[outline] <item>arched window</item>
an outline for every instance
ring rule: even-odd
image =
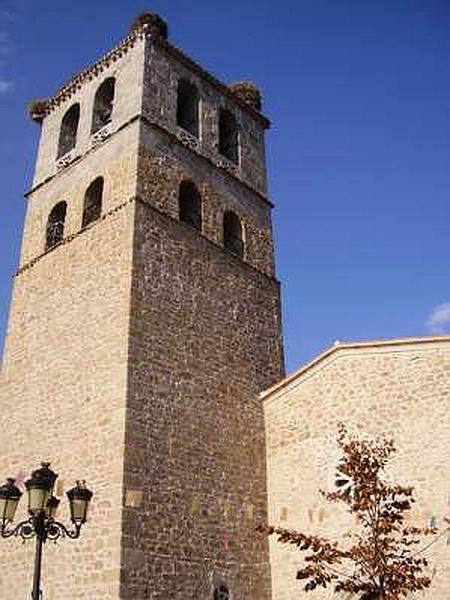
[[[52,209],[47,220],[46,235],[46,245],[45,249],[48,250],[61,242],[64,236],[64,226],[67,208],[67,203],[63,201],[56,204]]]
[[[177,102],[177,124],[197,138],[199,137],[199,94],[196,86],[188,81],[184,80],[180,80],[178,83]]]
[[[238,164],[239,160],[239,151],[238,147],[239,141],[239,134],[236,120],[233,114],[229,111],[225,109],[220,109],[219,116],[219,152],[231,161]]]
[[[214,593],[214,600],[230,600],[231,596],[228,587],[222,584],[215,588]]]
[[[77,133],[80,114],[80,105],[77,103],[72,106],[67,110],[62,119],[59,137],[58,150],[57,158],[61,157],[74,148],[76,144]]]
[[[102,200],[104,181],[102,177],[97,177],[90,185],[85,193],[84,202],[82,222],[82,228],[97,220],[100,217],[102,208]]]
[[[92,120],[91,133],[94,134],[111,121],[115,92],[115,79],[111,77],[104,81],[99,87],[95,95]]]
[[[180,183],[179,194],[179,220],[201,231],[201,197],[195,185],[190,181],[184,181]]]
[[[230,211],[224,213],[223,224],[223,231],[224,247],[231,251],[234,254],[243,258],[244,250],[243,231],[240,219],[236,214]]]

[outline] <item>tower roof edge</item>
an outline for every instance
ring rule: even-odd
[[[255,104],[243,98],[243,95],[236,89],[245,82],[240,82],[236,84],[227,85],[206,70],[183,51],[178,48],[166,40],[160,38],[154,41],[165,46],[166,50],[176,58],[182,62],[210,83],[242,108],[248,112],[267,129],[271,126],[271,121],[257,108]],[[253,84],[249,82],[244,83],[250,85],[259,92],[258,88]]]
[[[219,80],[181,50],[167,40],[167,24],[162,18],[153,13],[143,13],[134,20],[129,34],[108,52],[91,65],[77,73],[70,79],[52,96],[46,99],[30,103],[28,112],[31,119],[40,122],[55,108],[75,93],[84,82],[91,79],[99,74],[112,63],[124,56],[136,43],[140,39],[149,39],[163,47],[171,54],[213,85],[250,114],[266,128],[270,128],[270,120],[260,112],[260,92],[252,83],[253,93],[252,99],[248,95],[248,90],[243,91],[241,83],[229,86]]]

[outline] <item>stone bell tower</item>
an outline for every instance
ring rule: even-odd
[[[79,541],[45,548],[43,581],[44,599],[201,599],[268,600],[271,596],[267,541],[254,532],[257,523],[266,519],[266,480],[263,413],[258,394],[283,376],[279,289],[274,273],[270,202],[267,198],[264,141],[268,120],[262,115],[259,91],[249,82],[225,86],[167,41],[167,25],[156,15],[144,14],[135,21],[128,36],[113,50],[70,80],[52,97],[31,105],[30,116],[43,125],[35,173],[30,192],[19,267],[15,280],[1,379],[0,472],[5,476],[26,473],[42,459],[52,460],[52,468],[68,477],[84,476],[95,494],[89,521]],[[28,597],[33,548],[4,540],[0,560],[0,598]]]

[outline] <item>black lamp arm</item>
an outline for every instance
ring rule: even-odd
[[[1,537],[6,538],[13,537],[11,536],[21,537],[24,541],[35,537],[36,533],[34,526],[33,518],[31,516],[30,518],[17,524],[14,528],[9,528],[7,524],[2,524],[0,529]]]
[[[67,528],[64,524],[58,521],[50,520],[44,520],[34,517],[30,518],[17,524],[14,528],[10,528],[3,523],[0,528],[0,533],[2,538],[19,537],[24,541],[31,539],[37,536],[44,541],[48,539],[54,542],[61,538],[76,539],[80,537],[81,528],[81,524],[75,523],[72,529]]]
[[[62,523],[58,521],[50,521],[47,532],[47,538],[52,541],[56,542],[59,538],[63,538],[76,539],[80,537],[81,528],[81,524],[75,523],[73,528],[69,529]]]

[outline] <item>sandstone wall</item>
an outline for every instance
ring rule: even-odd
[[[267,541],[255,535],[255,524],[266,518],[266,486],[262,408],[256,397],[263,388],[283,376],[278,283],[273,279],[274,265],[270,203],[251,186],[265,190],[265,180],[257,183],[244,175],[251,165],[243,154],[239,168],[221,168],[215,146],[217,135],[214,123],[222,97],[218,92],[174,59],[170,52],[149,41],[147,51],[139,151],[129,354],[129,388],[125,461],[125,500],[121,598],[128,598],[193,599],[213,597],[215,586],[225,582],[235,598],[270,599],[270,584]],[[184,76],[198,83],[201,96],[202,131],[198,141],[176,127],[176,87],[178,78]],[[202,197],[202,224],[200,232],[179,221],[178,192],[182,179],[193,180]],[[223,217],[225,210],[233,210],[243,223],[245,248],[243,261],[223,248]],[[242,149],[250,141],[245,137],[255,126],[244,110],[231,106],[240,117]],[[257,152],[258,169],[264,172],[263,127],[258,125],[259,146],[252,141],[247,152]]]
[[[49,214],[54,205],[61,201],[67,202],[67,211],[64,228],[64,238],[70,238],[78,233],[81,228],[85,193],[90,184],[98,177],[103,177],[104,183],[102,202],[102,214],[104,215],[119,207],[136,193],[137,161],[138,155],[137,151],[139,132],[139,122],[135,121],[109,137],[106,141],[87,151],[80,161],[66,167],[44,185],[39,187],[29,195],[22,244],[20,266],[23,267],[45,253],[46,227]]]
[[[223,216],[226,210],[230,210],[239,216],[243,228],[244,252],[244,261],[270,276],[274,275],[274,254],[272,234],[271,209],[270,205],[229,174],[213,168],[196,153],[176,141],[175,145],[169,136],[144,122],[141,127],[141,143],[139,153],[137,193],[141,198],[161,211],[178,220],[179,207],[178,202],[179,185],[183,179],[194,182],[202,197],[202,235],[223,249]]]
[[[172,47],[157,43],[149,38],[146,49],[142,113],[150,120],[174,135],[182,142],[203,156],[216,167],[232,173],[239,179],[261,194],[267,194],[264,134],[266,125],[252,115],[232,97],[224,94],[223,85],[219,88],[211,77],[184,55]],[[177,103],[177,84],[180,79],[186,79],[197,86],[200,98],[200,133],[199,140],[176,125]],[[218,125],[219,111],[221,107],[230,111],[236,118],[239,129],[239,165],[233,164],[218,152]]]
[[[15,281],[5,358],[0,383],[0,404],[3,416],[0,428],[0,472],[2,477],[27,475],[43,460],[50,460],[54,469],[61,477],[61,518],[68,522],[66,491],[78,477],[86,479],[94,494],[91,514],[79,541],[62,540],[56,545],[47,543],[44,553],[43,580],[44,599],[51,600],[64,598],[117,600],[119,595],[122,483],[127,373],[127,340],[131,267],[132,226],[134,205],[129,204],[82,232],[72,240],[54,249],[18,276]],[[0,556],[0,597],[5,598],[28,598],[31,591],[34,545],[31,541],[22,546],[17,539],[3,541]],[[26,518],[26,500],[24,496],[17,518]]]
[[[131,47],[123,49],[122,53],[106,64],[100,63],[85,77],[74,93],[68,93],[46,117],[43,121],[33,184],[33,188],[43,183],[70,164],[77,163],[79,159],[113,133],[117,131],[140,113],[142,102],[142,85],[145,42],[138,38]],[[109,77],[116,78],[114,105],[111,122],[94,135],[91,134],[92,117],[95,93],[103,81]],[[62,158],[57,159],[58,142],[62,118],[68,109],[76,103],[80,103],[80,117],[75,148]]]
[[[263,416],[257,393],[266,385],[278,380],[282,373],[278,286],[276,282],[199,235],[197,231],[163,214],[144,202],[139,202],[137,208],[129,354],[129,387],[125,464],[125,493],[129,500],[124,513],[122,598],[172,599],[212,597],[215,584],[225,581],[235,598],[261,600],[270,598],[269,568],[266,541],[254,533],[255,524],[266,518],[266,496]]]
[[[445,526],[443,518],[450,515],[449,496],[450,467],[448,458],[450,450],[450,340],[424,340],[338,348],[283,386],[265,396],[264,407],[266,424],[269,501],[269,522],[277,525],[338,537],[351,522],[341,507],[326,502],[320,495],[318,489],[331,489],[338,457],[335,441],[338,421],[344,422],[350,430],[363,435],[384,434],[394,438],[398,451],[388,475],[395,480],[415,486],[417,501],[412,520],[420,526],[427,526],[433,516],[439,528]],[[301,555],[271,540],[271,561],[274,600],[290,600],[294,598],[334,598],[331,592],[302,593],[302,585],[295,578]],[[427,553],[435,570],[432,587],[423,597],[444,600],[450,587],[449,548],[450,536],[444,535]]]
[[[44,560],[43,586],[45,598],[119,598],[122,489],[130,293],[131,286],[134,197],[136,187],[138,122],[110,135],[107,141],[86,152],[81,161],[67,166],[29,196],[19,272],[15,280],[0,385],[0,402],[4,416],[0,437],[0,464],[2,477],[23,473],[27,475],[44,459],[50,460],[62,479],[60,494],[72,486],[75,478],[85,478],[94,491],[93,510],[81,540],[47,544]],[[0,595],[29,597],[34,549],[32,542],[22,547],[16,539],[4,543],[1,556]],[[90,183],[99,175],[104,178],[101,218],[81,230],[84,194]],[[51,208],[62,199],[68,202],[63,243],[45,252],[46,223]],[[25,498],[19,516],[25,517]],[[61,512],[67,521],[67,504]]]

